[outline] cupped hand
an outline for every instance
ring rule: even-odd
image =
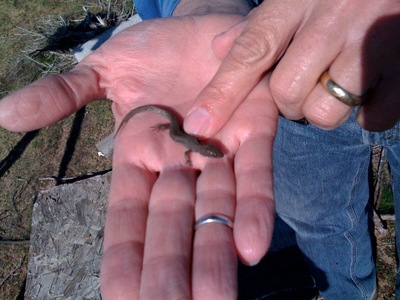
[[[400,30],[400,8],[399,1],[369,1],[367,6],[363,0],[311,0],[307,1],[273,0],[263,2],[260,6],[252,10],[246,18],[216,38],[212,44],[217,57],[225,58],[216,75],[198,97],[185,119],[185,129],[189,132],[206,136],[211,136],[220,129],[266,71],[272,71],[270,86],[271,93],[281,113],[287,118],[297,120],[305,117],[312,123],[323,128],[333,128],[345,121],[353,108],[342,103],[327,92],[318,81],[320,76],[324,71],[329,70],[330,78],[353,95],[363,96],[366,101],[359,113],[358,121],[364,128],[372,130],[382,130],[392,127],[400,118],[399,103],[397,87],[400,83]]]
[[[131,119],[115,139],[112,180],[105,229],[104,252],[101,271],[102,293],[105,299],[124,299],[149,298],[186,299],[190,298],[209,299],[236,298],[236,252],[249,264],[256,264],[266,252],[271,236],[274,212],[272,189],[272,146],[277,120],[277,110],[268,93],[268,78],[264,78],[248,96],[227,125],[208,142],[221,147],[226,155],[222,158],[206,158],[192,152],[193,168],[184,163],[184,147],[172,141],[166,132],[156,132],[150,127],[166,121],[155,113],[143,113]],[[79,64],[69,73],[51,76],[31,84],[0,101],[0,125],[13,131],[28,131],[48,125],[74,112],[93,99],[111,98],[117,127],[124,115],[137,106],[148,104],[157,104],[168,108],[183,117],[196,96],[214,75],[221,62],[211,50],[212,38],[239,21],[238,17],[225,15],[217,16],[176,18],[143,22],[120,33]],[[227,226],[215,223],[201,226],[194,234],[194,221],[209,213],[220,213],[234,219],[233,233]]]

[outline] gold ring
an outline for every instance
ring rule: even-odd
[[[354,107],[359,105],[362,104],[363,100],[361,97],[354,95],[341,87],[332,80],[329,75],[328,71],[325,71],[320,77],[319,81],[322,85],[330,94],[343,103],[349,106]]]

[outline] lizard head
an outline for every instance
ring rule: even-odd
[[[220,158],[224,156],[224,155],[220,149],[215,146],[208,144],[203,144],[200,151],[198,152],[201,154],[208,157]]]

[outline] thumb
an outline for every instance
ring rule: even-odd
[[[70,72],[60,75],[52,75],[34,82],[23,88],[7,96],[0,101],[0,126],[12,131],[29,131],[41,128],[54,123],[72,114],[91,101],[103,97],[104,93],[99,86],[98,74],[93,69],[86,67],[77,67]]]

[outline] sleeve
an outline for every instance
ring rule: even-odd
[[[134,4],[137,11],[140,17],[144,20],[155,18],[160,18],[171,17],[174,10],[179,2],[179,0],[133,0]]]
[[[138,13],[142,20],[145,20],[155,18],[162,18],[171,17],[173,12],[178,4],[180,0],[133,0],[136,9]],[[262,0],[252,0],[257,5],[261,4]]]

